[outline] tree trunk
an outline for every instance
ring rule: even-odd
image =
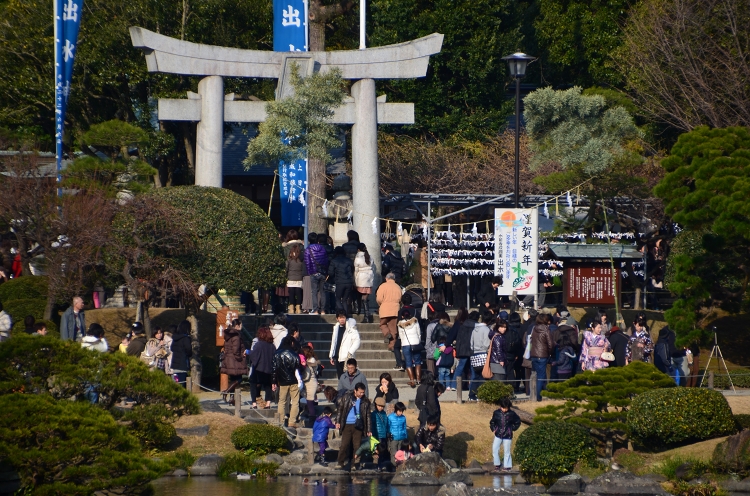
[[[51,321],[52,319],[52,314],[54,309],[55,303],[55,299],[52,294],[48,294],[45,308],[44,313],[44,320]]]
[[[150,317],[149,310],[149,302],[145,300],[140,302],[142,314],[142,321],[147,338],[148,339],[152,339],[152,333]]]
[[[309,30],[308,51],[325,51],[325,34],[326,24],[334,18],[343,15],[353,8],[354,3],[350,0],[343,0],[330,5],[322,5],[322,0],[310,0],[308,14]],[[322,233],[327,233],[327,221],[318,217],[316,213],[316,207],[321,206],[325,197],[325,163],[320,160],[309,159],[308,164],[308,190],[310,194],[307,199],[308,217],[307,235],[311,232]]]
[[[326,194],[325,179],[325,162],[317,159],[308,159],[308,187],[309,193],[307,202],[308,214],[308,223],[306,235],[312,232],[327,234],[327,220],[320,218],[317,214],[317,207],[322,206]]]
[[[202,375],[202,365],[200,355],[199,326],[198,320],[196,315],[196,311],[193,305],[188,305],[187,311],[188,315],[187,319],[191,325],[191,341],[193,352],[190,362],[191,367],[190,374],[192,381],[192,393],[200,393],[201,391],[200,387]]]
[[[186,122],[182,122],[181,124],[183,139],[188,165],[192,175],[195,176],[195,143],[193,129],[194,124]]]
[[[312,15],[311,13],[309,27],[309,51],[325,51],[325,22],[312,21]]]

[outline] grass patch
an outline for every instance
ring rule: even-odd
[[[607,472],[607,466],[603,464],[599,463],[595,461],[591,462],[581,461],[574,466],[573,472],[587,478],[593,479]]]
[[[647,459],[643,454],[625,449],[619,449],[614,453],[613,458],[615,462],[630,472],[636,475],[639,475],[643,473],[646,467]]]
[[[224,461],[220,466],[218,471],[218,475],[223,478],[227,478],[231,473],[244,473],[253,474],[259,477],[276,476],[278,471],[279,465],[274,463],[259,461],[253,457],[240,453],[235,453],[226,457]]]
[[[654,466],[655,472],[665,476],[670,480],[676,480],[676,470],[681,466],[688,463],[692,464],[692,467],[686,478],[689,480],[702,476],[711,469],[710,463],[700,459],[691,457],[685,457],[677,455],[675,456],[669,456],[665,458],[658,464]]]
[[[182,449],[169,453],[163,457],[163,460],[175,469],[181,469],[186,470],[193,465],[197,457],[189,451],[184,449]]]

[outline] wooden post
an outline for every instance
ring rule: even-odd
[[[710,389],[714,389],[714,378],[715,374],[713,371],[709,371],[708,378],[708,388]]]
[[[185,386],[187,390],[187,391],[192,392],[192,378],[189,376],[186,377],[186,382]]]
[[[241,390],[238,385],[234,392],[235,410],[235,416],[237,417],[241,417],[241,406],[242,402],[241,395]]]
[[[462,391],[463,375],[459,376],[461,377],[455,376],[456,382],[456,386],[457,404],[461,404],[463,403],[462,398]]]
[[[533,402],[537,402],[537,371],[532,371],[530,375],[529,384],[530,388],[530,400]]]

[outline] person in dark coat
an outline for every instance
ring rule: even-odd
[[[471,339],[474,329],[480,318],[479,312],[474,311],[469,314],[467,319],[461,325],[456,336],[455,345],[456,357],[458,361],[454,374],[456,382],[462,379],[465,371],[470,372],[470,377],[472,372],[470,361],[473,351]],[[476,398],[470,397],[470,401]]]
[[[351,302],[354,286],[354,265],[352,260],[347,257],[343,247],[336,247],[334,250],[334,256],[329,265],[327,281],[336,285],[335,297],[336,301],[336,311],[345,313],[347,317],[351,317]]]
[[[415,398],[415,405],[419,411],[418,419],[420,423],[420,426],[424,426],[428,418],[435,417],[440,421],[441,411],[439,400],[439,396],[443,394],[445,390],[445,386],[441,383],[436,383],[431,373],[426,370],[422,384],[418,387]]]
[[[143,324],[140,322],[136,322],[131,325],[131,332],[134,337],[131,340],[127,348],[126,353],[130,356],[140,357],[141,354],[145,349],[147,341],[144,331]]]
[[[346,257],[350,259],[353,262],[356,256],[360,242],[358,233],[352,229],[347,232],[347,242],[342,245],[344,249]]]
[[[323,288],[323,283],[326,279],[329,262],[329,258],[326,249],[320,242],[320,237],[315,233],[310,233],[308,236],[309,247],[305,249],[303,258],[307,272],[310,276],[311,291],[312,299],[312,313],[324,314],[325,306],[325,292]]]
[[[493,312],[498,302],[497,288],[502,284],[502,278],[499,276],[495,276],[490,280],[484,282],[476,296],[477,305],[483,312],[488,311]]]
[[[396,283],[400,285],[403,276],[406,269],[406,265],[400,253],[394,249],[392,245],[386,243],[385,250],[385,255],[382,261],[382,272],[381,270],[383,280],[388,273],[394,273]]]
[[[244,348],[240,334],[242,325],[240,319],[234,319],[229,328],[225,331],[224,358],[221,365],[220,372],[229,376],[229,385],[226,390],[222,391],[222,398],[226,403],[228,393],[230,396],[229,404],[234,405],[234,391],[240,384],[243,375],[247,373],[247,367],[244,356]]]
[[[626,353],[629,341],[629,339],[618,326],[612,326],[608,339],[612,348],[612,351],[615,357],[615,362],[610,362],[610,366],[622,367],[626,365]]]
[[[387,404],[397,402],[399,398],[399,392],[389,373],[385,372],[380,375],[380,383],[376,389],[375,399],[382,397]]]
[[[190,338],[191,326],[189,321],[183,319],[178,326],[171,345],[172,359],[170,366],[177,381],[185,387],[187,375],[190,370],[190,359],[193,353],[191,337]]]
[[[257,340],[250,351],[249,358],[252,368],[251,374],[249,378],[252,401],[252,408],[257,408],[256,400],[259,392],[259,385],[265,393],[265,409],[270,409],[273,397],[272,388],[272,381],[273,367],[272,362],[276,349],[273,343],[273,336],[268,327],[260,327],[255,335]]]

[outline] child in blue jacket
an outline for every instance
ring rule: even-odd
[[[394,407],[394,412],[388,416],[388,426],[389,436],[388,449],[391,458],[391,462],[395,467],[396,463],[395,456],[400,447],[401,443],[408,440],[406,417],[404,415],[406,408],[403,402],[397,402]]]
[[[328,446],[328,436],[330,429],[335,428],[335,425],[331,419],[333,411],[330,407],[325,407],[322,414],[317,418],[313,426],[313,442],[317,442],[319,445],[319,454],[315,456],[315,461],[324,467],[328,465],[325,459],[325,451]]]

